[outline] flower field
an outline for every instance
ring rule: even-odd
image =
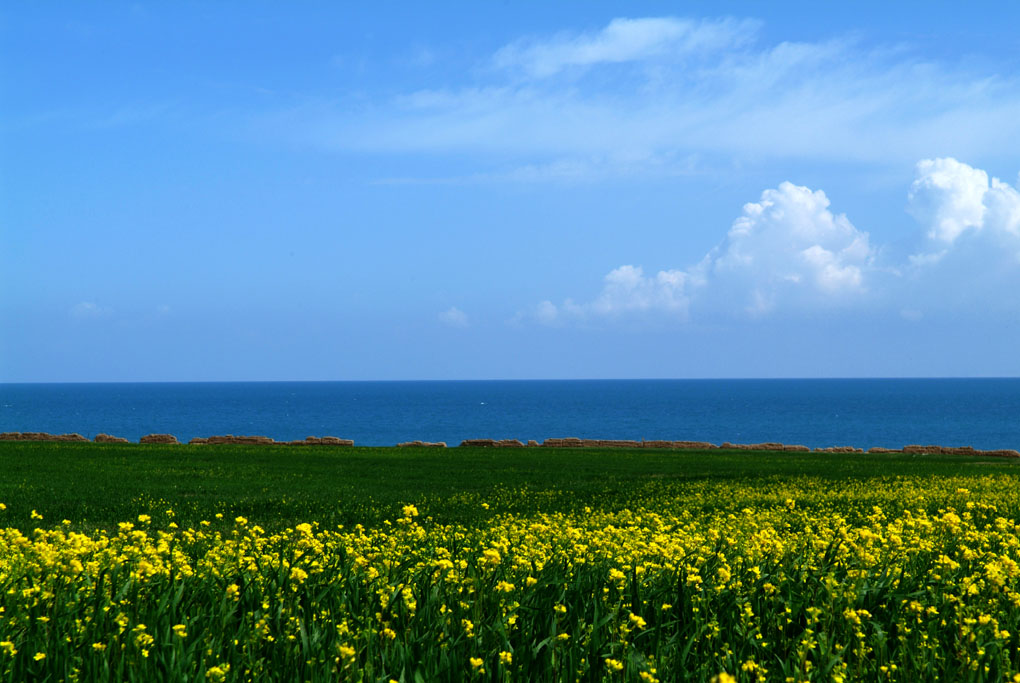
[[[571,505],[561,491],[509,485],[451,496],[423,494],[380,503],[377,523],[326,526],[311,518],[297,525],[221,513],[184,525],[171,500],[149,501],[138,515],[108,527],[84,528],[75,520],[51,520],[43,501],[28,513],[32,522],[0,530],[0,680],[137,681],[684,681],[1020,681],[1020,480],[1006,463],[964,476],[949,473],[956,461],[946,460],[946,472],[906,471],[885,476],[644,477],[627,484],[625,506],[613,481],[604,482],[606,505]],[[0,516],[15,514],[9,502]]]

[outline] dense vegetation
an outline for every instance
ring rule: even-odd
[[[1005,680],[1020,672],[1020,470],[1016,461],[939,456],[641,451],[303,448],[2,443],[0,452],[0,626],[0,680],[117,680],[644,680]]]

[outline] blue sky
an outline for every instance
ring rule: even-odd
[[[692,377],[1020,376],[1020,257],[1020,7],[1013,4],[887,3],[265,3],[27,3],[0,8],[0,381],[136,381]]]

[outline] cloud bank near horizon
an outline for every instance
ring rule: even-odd
[[[547,299],[522,316],[547,325],[618,318],[637,313],[653,313],[685,321],[704,315],[757,319],[779,313],[814,313],[835,309],[897,309],[905,320],[918,321],[926,310],[960,306],[1018,307],[1009,295],[1020,282],[1020,193],[1017,188],[952,157],[918,161],[915,178],[908,191],[908,210],[921,227],[912,253],[896,254],[894,249],[872,246],[868,233],[856,227],[845,214],[832,212],[826,192],[786,182],[762,192],[759,201],[746,203],[722,242],[692,266],[645,275],[642,267],[626,263],[605,275],[602,291],[588,302],[565,301],[558,305]]]

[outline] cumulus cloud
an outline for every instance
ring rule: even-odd
[[[561,307],[545,300],[533,314],[538,321],[548,323],[571,318],[617,316],[630,313],[657,312],[687,320],[693,303],[704,309],[725,310],[734,309],[753,316],[764,316],[778,307],[824,307],[859,302],[868,291],[868,279],[876,273],[876,250],[870,245],[868,233],[859,230],[842,214],[833,214],[826,193],[786,182],[773,189],[764,190],[758,202],[746,203],[740,216],[734,221],[724,241],[697,264],[685,270],[665,270],[646,276],[640,266],[623,265],[606,274],[601,292],[592,301],[579,304],[567,299]]]
[[[1020,192],[1015,188],[981,170],[952,158],[923,159],[916,165],[916,178],[910,188],[908,210],[926,229],[926,243],[922,250],[912,256],[913,264],[923,266],[937,262],[948,254],[958,241],[986,243],[983,252],[994,246],[1020,257]],[[973,251],[972,244],[965,248]]]
[[[846,300],[866,291],[866,277],[875,259],[875,250],[870,246],[868,234],[855,228],[845,215],[831,213],[829,200],[824,192],[785,182],[774,189],[764,190],[759,201],[745,204],[742,214],[733,223],[724,242],[709,254],[696,270],[696,277],[703,287],[721,290],[728,296],[743,301],[744,309],[756,316],[770,311],[781,297],[827,304]]]
[[[891,262],[886,252],[872,245],[868,233],[855,227],[845,214],[833,212],[825,192],[786,182],[763,192],[757,202],[746,203],[721,243],[691,267],[645,275],[640,266],[623,265],[606,274],[601,291],[589,301],[580,303],[568,299],[559,306],[544,300],[530,316],[545,324],[561,324],[567,321],[652,312],[682,320],[721,314],[761,317],[780,311],[818,311],[845,306],[889,307],[889,313],[912,323],[923,319],[928,311],[1011,306],[1012,297],[1001,296],[1020,287],[1020,193],[1017,188],[952,157],[920,160],[908,194],[908,211],[918,220],[921,249],[901,263]]]
[[[616,18],[598,32],[576,34],[562,33],[549,39],[535,38],[520,40],[501,48],[493,57],[497,67],[522,70],[532,77],[545,78],[573,67],[586,67],[599,64],[629,62],[647,59],[667,54],[673,59],[694,53],[713,51],[742,44],[748,40],[756,29],[756,23],[749,21],[738,22],[733,20],[696,21],[667,17],[657,18]]]
[[[568,298],[560,307],[547,300],[540,303],[532,314],[535,319],[545,324],[555,324],[567,319],[582,319],[593,317],[617,316],[628,313],[650,311],[664,311],[680,317],[686,317],[689,301],[685,291],[688,274],[679,270],[660,271],[654,275],[645,276],[641,266],[623,265],[609,272],[604,278],[604,286],[599,296],[589,303],[579,305]]]
[[[438,318],[442,323],[451,327],[462,328],[469,326],[469,320],[466,313],[456,307],[452,307],[438,314]]]

